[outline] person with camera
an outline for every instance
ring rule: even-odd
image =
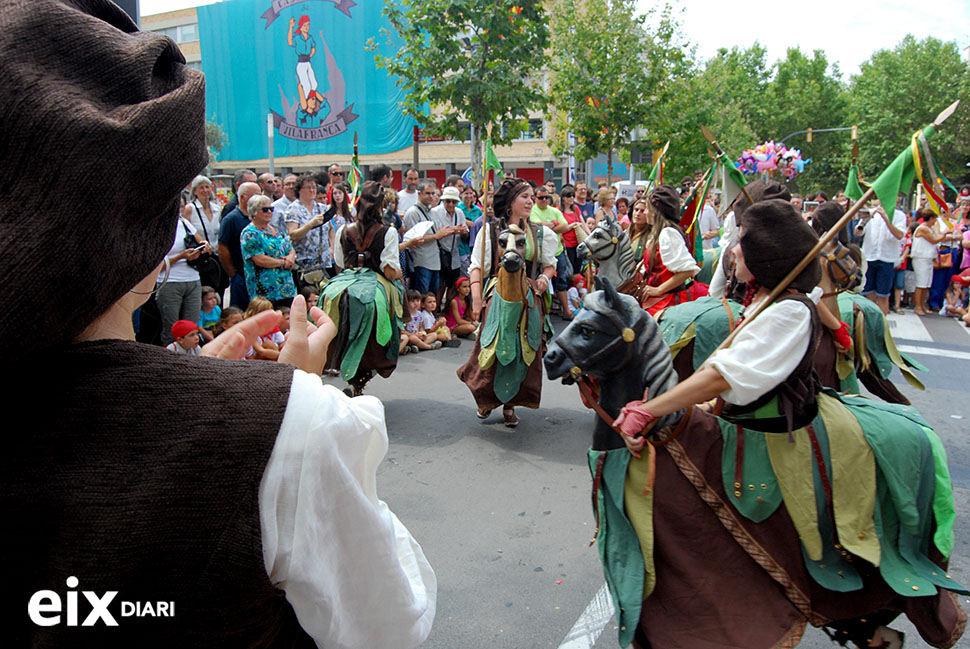
[[[905,212],[896,208],[891,220],[883,206],[877,206],[855,226],[855,234],[863,236],[862,251],[868,263],[865,283],[862,294],[878,304],[884,315],[889,314],[889,298],[893,289],[895,274],[895,267],[900,255],[904,233],[907,225]]]
[[[257,195],[249,200],[249,211],[252,216],[250,224],[244,228],[240,236],[241,249],[244,262],[244,274],[250,298],[265,297],[273,303],[274,308],[288,306],[296,294],[292,271],[296,261],[296,254],[288,236],[274,228],[271,224],[273,216],[273,209],[270,198],[263,195]]]
[[[169,268],[160,272],[156,280],[157,284],[156,301],[162,320],[161,338],[164,345],[174,342],[171,332],[173,324],[179,320],[198,321],[200,315],[202,295],[199,271],[188,263],[198,260],[202,254],[212,253],[212,248],[191,223],[179,215],[176,230],[175,240],[167,255]]]

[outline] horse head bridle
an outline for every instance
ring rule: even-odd
[[[586,246],[590,257],[602,261],[612,258],[619,250],[619,238],[614,235],[604,228],[598,227],[593,230],[602,230],[608,234],[608,241],[601,247],[594,250],[587,244]],[[612,244],[613,250],[608,256],[598,258],[594,257],[593,253],[604,249]],[[593,239],[592,234],[586,238],[587,241]]]
[[[853,289],[861,282],[862,277],[860,268],[851,257],[849,249],[837,240],[833,240],[830,245],[820,252],[819,256],[835,266],[841,274],[841,278],[835,273],[829,272],[829,276],[838,293]]]
[[[621,334],[585,359],[582,366],[576,359],[576,348],[562,337],[557,337],[556,342],[574,364],[569,374],[575,381],[590,367],[604,357],[617,351],[620,347],[625,345],[625,352],[623,360],[613,371],[618,372],[627,366],[632,359],[635,351],[634,342],[643,331],[649,314],[640,308],[636,309],[636,319],[632,326],[623,321],[615,310],[599,305],[597,301],[593,300],[585,303],[585,308],[607,319],[616,327]]]

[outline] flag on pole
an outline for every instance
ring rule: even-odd
[[[940,197],[932,195],[935,193],[928,182],[923,178],[923,167],[920,157],[920,143],[921,135],[923,142],[936,131],[932,124],[913,134],[910,146],[901,152],[889,166],[879,176],[873,183],[872,186],[884,209],[891,209],[895,206],[899,193],[908,193],[914,181],[920,182],[927,194],[931,205],[938,214],[938,206],[934,206],[934,202],[943,202]]]
[[[697,262],[703,262],[703,240],[699,222],[700,215],[713,182],[715,175],[715,167],[711,167],[706,172],[701,182],[692,190],[682,211],[681,219],[679,224],[686,234],[688,249]]]
[[[483,182],[487,185],[488,171],[495,170],[495,180],[504,179],[504,175],[502,171],[502,166],[494,152],[491,140],[487,139],[485,143],[485,153],[483,163]]]
[[[718,177],[722,192],[720,205],[718,211],[718,217],[720,218],[728,211],[738,195],[741,193],[742,189],[747,183],[742,172],[738,169],[733,161],[727,157],[726,153],[723,153],[717,158],[715,163]]]
[[[362,185],[361,180],[361,173],[359,165],[357,131],[354,134],[354,151],[352,159],[349,182],[351,190],[350,204],[356,206],[360,197]]]
[[[670,141],[668,140],[655,161],[648,178],[648,187],[663,185],[663,175],[664,159],[670,143]]]
[[[864,194],[860,184],[861,178],[861,173],[857,164],[853,164],[850,168],[846,185],[844,191],[845,195],[853,201],[858,201]]]

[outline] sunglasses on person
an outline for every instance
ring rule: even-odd
[[[550,200],[551,197],[547,195],[542,195],[544,196],[536,196],[536,200]]]
[[[270,213],[274,211],[272,207],[260,207],[262,208],[258,208],[260,212],[266,213]]]
[[[344,172],[340,171],[332,171],[334,172],[330,172],[330,176],[338,176],[342,177],[345,175]]]
[[[561,196],[563,198],[574,198],[574,194],[570,192],[566,192],[568,193],[562,193]]]

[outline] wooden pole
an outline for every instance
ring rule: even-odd
[[[785,277],[776,286],[770,293],[768,297],[757,304],[751,313],[746,313],[744,318],[728,336],[712,353],[729,346],[743,327],[750,323],[774,301],[789,285],[819,254],[838,234],[850,220],[875,194],[874,189],[870,187],[862,197],[821,237],[817,243]]]

